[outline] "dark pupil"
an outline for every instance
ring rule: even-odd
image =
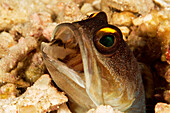
[[[106,35],[102,37],[99,42],[106,47],[111,47],[114,43],[114,36],[110,35]]]

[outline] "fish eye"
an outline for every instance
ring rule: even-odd
[[[103,27],[96,31],[94,35],[93,41],[96,48],[100,53],[105,54],[110,54],[114,53],[115,49],[116,51],[117,49],[119,46],[119,45],[122,41],[122,34],[120,30],[115,26],[109,25],[110,26]]]
[[[114,43],[115,37],[112,35],[104,35],[104,37],[103,35],[99,41],[100,43],[101,44],[106,47],[111,47]]]

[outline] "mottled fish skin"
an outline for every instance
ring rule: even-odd
[[[48,53],[43,51],[43,48],[50,46],[50,45],[43,46],[42,49],[44,56],[44,60],[47,67],[52,77],[55,82],[60,88],[66,92],[70,99],[73,104],[72,105],[76,110],[73,109],[74,112],[86,111],[91,108],[97,106],[101,104],[111,105],[115,109],[129,113],[146,113],[145,106],[145,97],[143,85],[141,75],[139,69],[138,64],[133,54],[124,40],[123,40],[121,32],[117,27],[108,24],[106,15],[103,11],[92,15],[88,18],[84,20],[67,24],[59,25],[62,26],[66,26],[76,32],[74,36],[78,38],[77,41],[79,45],[80,50],[83,62],[84,72],[85,78],[84,82],[85,88],[83,88],[76,84],[66,77],[63,72],[61,72],[57,66],[57,61],[53,60]],[[94,41],[94,38],[97,32],[103,28],[110,28],[115,30],[115,34],[118,34],[115,40],[113,48],[107,52],[108,50],[102,52],[99,50],[97,48]],[[70,86],[65,87],[63,82],[57,80],[56,74],[62,76],[57,78],[60,78],[68,84],[70,84]]]

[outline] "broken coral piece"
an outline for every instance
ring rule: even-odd
[[[163,96],[164,96],[164,100],[168,103],[170,103],[170,90],[165,90]]]
[[[14,69],[16,67],[17,67],[18,62],[22,61],[28,54],[30,52],[35,49],[36,49],[37,45],[37,42],[35,38],[31,37],[27,37],[25,38],[21,38],[18,43],[18,44],[15,45],[10,48],[9,49],[9,53],[2,58],[0,60],[0,82],[9,82],[14,83],[16,81],[17,71],[18,70],[11,70]]]
[[[113,109],[110,105],[101,105],[99,106],[95,109],[91,109],[86,113],[125,113],[117,110],[118,109]]]
[[[170,109],[170,104],[162,103],[157,103],[155,107],[155,113],[169,113]]]
[[[57,16],[57,23],[69,22],[78,21],[82,20],[83,19],[83,15],[80,10],[76,3],[69,1],[71,2],[64,1],[60,2],[62,1],[59,1],[53,4],[49,4],[48,7],[50,9],[55,12],[55,13]]]
[[[152,0],[161,7],[164,8],[168,8],[166,9],[170,8],[170,1],[168,0]]]
[[[48,24],[52,23],[52,14],[49,12],[41,11],[43,12],[38,12],[34,13],[29,16],[29,21],[28,21],[24,23],[20,23],[14,26],[10,29],[10,34],[12,34],[14,38],[14,40],[17,40],[21,38],[19,37],[31,37],[29,36],[36,38],[40,38],[42,35],[43,30],[48,26]]]
[[[20,96],[16,98],[6,99],[0,99],[0,112],[11,113],[31,113],[29,112],[38,113],[44,113],[49,112],[53,110],[56,110],[60,107],[58,106],[68,101],[68,98],[63,94],[65,93],[57,91],[57,89],[51,85],[51,77],[50,79],[49,75],[46,74],[44,75],[43,75],[36,81],[32,87],[28,87],[25,93]]]
[[[24,76],[25,80],[31,83],[34,83],[43,73],[44,75],[45,69],[45,65],[43,61],[42,54],[40,51],[37,51],[37,52],[27,57],[30,57],[23,63],[27,64],[24,74]]]
[[[21,38],[18,43],[19,44],[17,44],[13,46],[9,49],[9,54],[4,57],[0,60],[0,70],[3,70],[4,72],[8,72],[15,67],[18,62],[23,60],[29,52],[36,48],[37,46],[37,40],[36,42],[35,38],[31,37],[26,37],[28,38]]]
[[[35,13],[30,16],[30,20],[31,26],[29,26],[30,32],[30,34],[28,35],[35,37],[40,37],[42,34],[44,28],[47,27],[48,24],[51,23],[52,23],[52,17],[51,13],[47,12],[37,12],[39,13]]]
[[[0,58],[1,58],[8,54],[9,48],[17,43],[13,40],[13,39],[12,35],[9,33],[4,31],[0,33]]]
[[[0,99],[4,99],[15,98],[18,92],[15,85],[10,83],[3,85],[0,89]]]
[[[13,26],[19,23],[23,23],[29,20],[29,15],[35,12],[44,11],[49,11],[49,10],[46,6],[42,1],[43,0],[7,0],[3,1],[1,0],[0,3],[0,30],[9,29]]]
[[[149,13],[147,12],[151,12],[149,11],[154,8],[154,4],[152,0],[138,0],[134,2],[134,0],[101,0],[101,2],[102,10],[103,10],[108,13],[108,9],[110,8],[110,9],[112,8],[117,9],[123,11],[129,11],[141,14],[143,15]]]
[[[92,5],[93,4],[88,3],[84,3],[80,10],[82,10],[80,11],[84,14],[86,14],[90,12],[94,11],[94,9]]]
[[[7,83],[5,82],[9,83],[13,83],[16,82],[17,78],[16,76],[16,72],[12,73],[14,74],[5,72],[4,73],[1,69],[0,71],[0,84],[3,83]]]
[[[42,31],[44,32],[42,32],[44,37],[49,41],[51,41],[51,37],[54,30],[57,25],[57,23],[53,22],[55,23],[49,23],[47,27]]]
[[[112,16],[112,21],[111,21],[113,25],[124,26],[131,26],[132,24],[132,20],[137,17],[132,13],[130,12],[114,12]]]

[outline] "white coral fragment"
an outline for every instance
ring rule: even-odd
[[[111,107],[112,106],[106,105],[101,105],[99,106],[95,109],[91,109],[86,113],[123,113],[125,112],[118,111],[116,108],[116,110]]]
[[[157,103],[155,107],[155,113],[169,113],[170,109],[170,104],[162,103]]]
[[[16,98],[8,99],[0,99],[0,112],[11,113],[28,113],[32,112],[37,113],[44,113],[49,112],[53,110],[56,110],[60,107],[58,106],[68,101],[68,99],[64,94],[63,92],[58,92],[56,88],[51,85],[51,77],[50,79],[49,75],[46,74],[44,75],[43,75],[37,80],[33,86],[28,88],[25,93],[20,96]]]

